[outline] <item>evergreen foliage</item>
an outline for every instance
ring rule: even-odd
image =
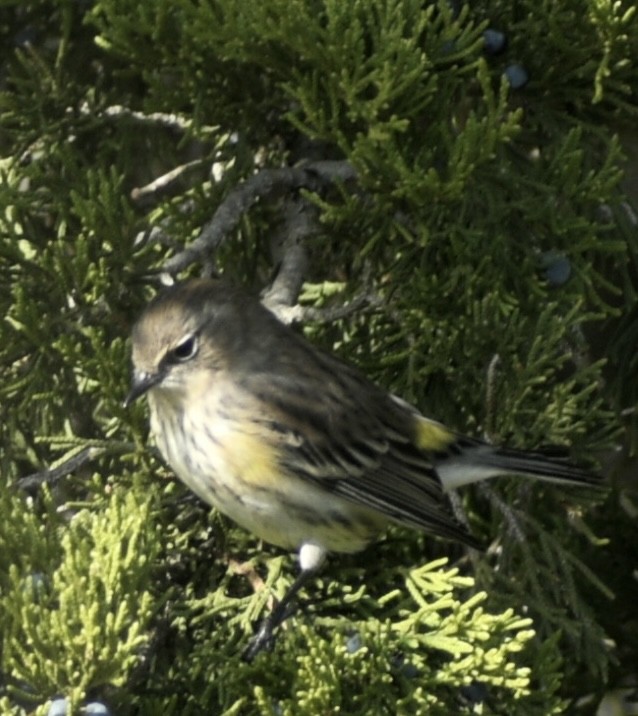
[[[115,714],[539,714],[594,712],[603,690],[627,677],[638,660],[634,598],[636,487],[634,472],[638,221],[622,185],[623,155],[638,108],[638,16],[630,0],[566,0],[555,2],[484,0],[466,6],[443,0],[32,0],[4,0],[0,9],[0,387],[0,706],[4,714],[46,714],[50,700],[61,693],[77,713],[88,698],[104,701]],[[452,427],[522,447],[558,444],[611,473],[609,454],[626,455],[615,490],[608,496],[506,479],[463,492],[458,507],[490,548],[480,557],[399,529],[363,554],[332,558],[269,654],[245,665],[239,655],[255,625],[295,577],[293,558],[263,544],[195,501],[153,454],[143,405],[126,410],[130,326],[166,269],[226,211],[225,234],[198,261],[186,261],[181,277],[213,268],[256,291],[269,284],[290,253],[291,204],[307,213],[311,226],[302,239],[309,258],[299,301],[309,320],[302,326],[310,338],[360,366],[370,377]],[[507,48],[495,55],[485,51],[484,31],[490,26],[507,34]],[[515,90],[504,75],[514,62],[526,69],[530,82]],[[322,176],[325,159],[349,171]]]

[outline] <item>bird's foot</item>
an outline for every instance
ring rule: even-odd
[[[262,621],[256,634],[250,640],[248,645],[242,654],[242,660],[247,663],[252,663],[256,656],[263,651],[271,651],[275,642],[275,636],[274,632],[277,625],[273,623],[272,614]]]
[[[242,654],[242,660],[248,663],[252,662],[259,653],[265,650],[271,651],[275,642],[275,632],[294,611],[292,603],[299,590],[314,572],[310,569],[304,569],[297,577],[282,599],[275,607],[268,617],[263,620],[257,632],[252,638],[249,644]]]

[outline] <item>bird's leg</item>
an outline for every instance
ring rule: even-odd
[[[242,654],[242,659],[249,663],[263,650],[272,648],[274,641],[274,632],[286,619],[290,614],[290,604],[300,590],[315,573],[316,569],[302,569],[293,583],[273,610],[262,622],[257,632],[252,638],[248,646]]]

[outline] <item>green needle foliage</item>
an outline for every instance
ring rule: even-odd
[[[106,702],[114,714],[516,714],[593,713],[604,690],[624,680],[638,659],[634,593],[636,488],[636,299],[638,295],[636,194],[625,155],[636,161],[638,17],[630,0],[448,2],[444,0],[4,0],[0,5],[0,657],[0,705],[4,714],[46,714],[51,699],[62,694],[76,713],[91,699]],[[608,495],[505,479],[462,491],[457,506],[488,548],[485,555],[466,555],[460,548],[399,529],[362,554],[331,559],[280,634],[274,651],[247,665],[239,657],[256,625],[295,578],[295,561],[255,539],[193,500],[149,446],[145,406],[122,407],[130,372],[127,336],[137,314],[159,285],[158,274],[186,247],[264,171],[309,166],[307,182],[271,187],[243,202],[214,248],[181,270],[182,277],[213,269],[257,291],[270,283],[285,255],[291,203],[306,208],[314,226],[302,239],[308,258],[300,304],[332,320],[307,320],[299,329],[426,413],[462,431],[520,447],[557,446],[603,470],[615,489]],[[506,34],[507,47],[488,53],[483,32],[492,27]],[[525,69],[530,82],[516,89],[505,77],[513,64]],[[325,182],[316,167],[326,160],[349,171]]]
[[[140,502],[136,493],[119,491],[112,494],[101,510],[79,509],[68,522],[58,517],[55,534],[47,534],[41,515],[8,497],[2,511],[6,518],[2,543],[3,565],[3,586],[0,610],[3,627],[2,669],[6,679],[5,709],[14,700],[35,704],[63,688],[71,704],[77,707],[90,689],[124,684],[139,661],[141,652],[151,639],[150,623],[157,606],[150,577],[159,544],[156,528],[150,517],[150,502]],[[49,509],[48,528],[57,521]]]

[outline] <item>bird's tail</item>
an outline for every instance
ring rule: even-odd
[[[462,438],[458,444],[458,452],[453,453],[436,465],[436,469],[445,490],[454,489],[463,485],[501,475],[517,475],[535,478],[556,483],[602,487],[602,477],[589,470],[572,462],[558,448],[551,448],[534,451],[526,451],[503,447],[492,446],[485,443]]]

